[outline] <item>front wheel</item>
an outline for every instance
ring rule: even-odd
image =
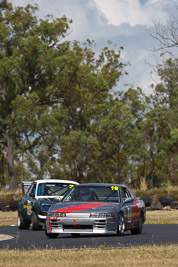
[[[138,221],[137,226],[136,228],[131,230],[131,234],[141,234],[142,233],[143,225],[143,216],[140,214]]]
[[[32,220],[31,218],[32,222],[32,230],[41,230],[42,228],[43,227],[39,224],[37,216],[35,212],[33,210],[32,216]]]
[[[47,220],[45,223],[45,233],[48,238],[52,239],[57,238],[59,234],[57,233],[48,233],[47,230]]]
[[[58,237],[58,233],[48,233],[45,231],[46,236],[51,239],[56,238]]]
[[[29,223],[24,220],[23,216],[19,213],[18,212],[17,224],[19,229],[29,229],[30,225]]]
[[[117,235],[119,235],[120,236],[124,234],[125,228],[125,220],[124,215],[120,213],[119,216],[119,222],[117,228]]]

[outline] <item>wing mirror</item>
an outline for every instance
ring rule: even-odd
[[[62,202],[62,200],[64,196],[55,196],[54,200],[57,202]]]
[[[131,197],[127,198],[126,198],[124,202],[124,204],[130,203],[134,201],[135,200]]]
[[[35,194],[33,193],[29,193],[29,196],[34,198],[35,196]]]

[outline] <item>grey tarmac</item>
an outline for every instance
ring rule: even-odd
[[[96,248],[102,246],[110,248],[123,247],[137,246],[148,245],[163,245],[178,244],[178,224],[160,224],[158,225],[144,225],[142,234],[136,235],[131,235],[129,230],[122,236],[108,235],[110,236],[102,235],[88,235],[84,234],[78,237],[73,237],[69,234],[61,235],[55,239],[49,239],[45,234],[44,230],[39,231],[27,230],[20,230],[15,226],[0,226],[0,236],[11,237],[11,239],[1,240],[0,245],[0,249],[6,249],[4,248],[13,249],[47,249],[51,248],[56,249],[86,248]]]

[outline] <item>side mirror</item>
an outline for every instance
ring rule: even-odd
[[[130,197],[126,199],[125,198],[124,204],[130,203],[134,201],[135,200],[131,197]]]
[[[35,196],[35,194],[33,193],[31,193],[28,195],[34,198]]]
[[[56,202],[62,202],[63,196],[55,196],[54,199]]]

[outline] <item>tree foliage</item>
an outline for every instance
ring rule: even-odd
[[[0,141],[0,181],[2,186],[9,183],[11,189],[15,189],[17,182],[23,179],[40,179],[44,178],[71,179],[80,182],[98,182],[129,183],[138,188],[143,178],[149,187],[164,185],[169,182],[176,184],[178,180],[177,173],[177,154],[178,142],[177,113],[178,95],[177,58],[168,59],[158,65],[158,74],[161,80],[150,97],[144,95],[141,88],[117,91],[117,85],[121,76],[125,73],[125,65],[121,59],[122,47],[117,51],[110,46],[102,48],[99,54],[94,53],[94,42],[89,40],[82,44],[77,41],[69,42],[65,37],[69,34],[71,21],[65,17],[54,19],[51,15],[39,21],[34,13],[39,9],[36,5],[29,5],[24,8],[20,7],[15,8],[6,0],[2,0],[0,4]],[[114,88],[115,94],[111,94]]]

